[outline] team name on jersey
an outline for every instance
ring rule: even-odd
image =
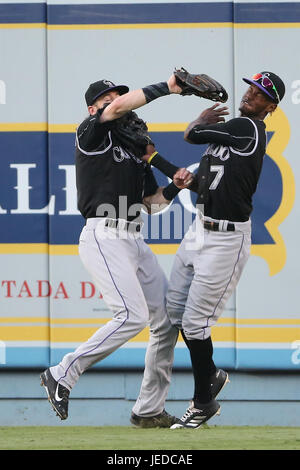
[[[132,159],[138,163],[143,163],[143,161],[139,159],[132,154],[128,152],[121,147],[119,146],[114,146],[112,150],[114,160],[119,163],[126,159]]]
[[[230,158],[230,152],[229,147],[218,144],[210,144],[204,153],[204,157],[206,155],[211,155],[215,157],[220,159],[221,161],[225,161]]]

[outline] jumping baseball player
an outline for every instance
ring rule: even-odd
[[[78,196],[78,206],[86,222],[80,236],[79,251],[81,260],[102,294],[104,300],[114,316],[90,338],[73,352],[65,355],[59,364],[49,368],[41,374],[41,383],[45,388],[51,405],[62,420],[68,417],[69,394],[83,372],[106,357],[136,335],[150,323],[151,334],[146,356],[147,369],[152,373],[144,378],[144,384],[151,386],[150,398],[145,399],[141,416],[133,415],[133,422],[137,425],[170,427],[177,419],[165,411],[164,406],[170,379],[174,348],[178,333],[167,317],[165,304],[167,280],[153,253],[141,236],[142,222],[140,214],[143,202],[151,214],[152,207],[166,207],[180,190],[172,183],[164,188],[158,187],[150,166],[141,160],[146,151],[146,145],[152,140],[144,133],[145,125],[132,110],[141,107],[157,98],[182,91],[172,75],[168,81],[131,91],[125,85],[117,85],[104,79],[91,84],[85,95],[89,116],[80,124],[76,133],[76,172]],[[169,176],[173,176],[178,167],[172,166]],[[164,343],[164,349],[159,348]]]
[[[194,380],[194,395],[189,407],[180,420],[172,425],[171,429],[184,428],[195,429],[220,412],[220,404],[216,401],[216,397],[228,379],[228,374],[216,368],[213,359],[213,346],[211,338],[211,327],[215,325],[239,280],[250,253],[252,198],[258,183],[266,147],[266,134],[264,120],[268,114],[273,112],[286,93],[283,81],[276,74],[265,71],[255,75],[250,79],[243,79],[249,86],[242,99],[239,107],[240,117],[225,122],[226,108],[216,104],[202,112],[198,118],[189,124],[184,135],[185,140],[192,144],[209,144],[201,160],[197,174],[190,188],[198,194],[197,202],[198,214],[182,242],[176,255],[171,273],[167,298],[167,309],[172,323],[180,329],[190,353]],[[186,169],[181,169],[174,176],[173,180],[180,188],[180,181],[176,178],[184,179]],[[143,158],[155,167],[155,159],[149,155]],[[203,237],[198,235],[202,229]]]

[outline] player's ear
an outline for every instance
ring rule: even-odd
[[[96,107],[93,105],[89,106],[88,105],[88,110],[90,115],[95,115],[97,111]]]
[[[266,108],[266,113],[269,114],[269,113],[271,114],[276,110],[277,106],[277,104],[272,102],[273,103],[269,103]]]

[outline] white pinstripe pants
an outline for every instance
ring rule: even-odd
[[[81,374],[95,363],[102,360],[129,340],[135,336],[149,324],[150,328],[150,338],[146,353],[145,366],[145,371],[140,395],[134,408],[134,413],[146,416],[151,416],[159,413],[163,410],[169,386],[175,345],[177,340],[178,329],[172,326],[166,314],[166,302],[167,280],[154,254],[139,233],[130,233],[118,229],[105,227],[103,219],[88,219],[87,224],[83,229],[80,237],[79,250],[80,258],[96,285],[102,293],[104,301],[113,313],[112,319],[94,333],[86,342],[82,344],[73,352],[66,355],[58,365],[50,368],[53,378],[69,389],[75,385]]]
[[[182,241],[175,258],[170,278],[167,296],[167,309],[172,323],[184,331],[187,339],[207,339],[211,334],[211,328],[217,321],[223,311],[227,301],[233,292],[239,280],[250,253],[251,239],[251,222],[235,223],[236,231],[212,231],[204,230],[202,225],[203,237],[199,237],[199,230],[196,230],[196,218],[189,231]],[[215,219],[205,218],[212,221]],[[196,239],[198,235],[199,243]]]

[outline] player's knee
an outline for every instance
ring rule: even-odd
[[[137,333],[137,334],[144,330],[148,325],[148,322],[145,322],[141,321],[139,322],[135,325],[135,329]]]
[[[168,303],[167,306],[167,315],[172,325],[178,327],[176,328],[181,328],[182,324],[182,320],[184,309],[184,307],[174,303],[175,304]]]
[[[132,319],[132,323],[135,324],[137,330],[141,331],[146,327],[148,326],[149,321],[149,317],[145,315],[145,316],[136,317],[135,319]]]
[[[180,311],[184,311],[185,307],[185,303],[186,299],[183,299],[181,296],[173,294],[174,293],[168,292],[168,294],[166,300],[166,304],[167,310],[173,311],[171,310]]]
[[[211,328],[206,326],[207,325],[201,326],[202,325],[191,324],[189,321],[188,323],[184,317],[182,323],[182,328],[187,339],[190,340],[204,340],[211,336]]]

